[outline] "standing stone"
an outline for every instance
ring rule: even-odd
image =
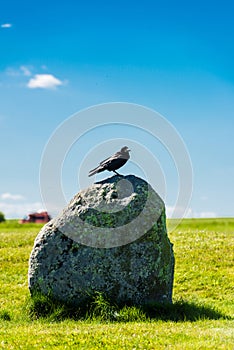
[[[44,226],[37,237],[30,257],[29,268],[29,287],[31,294],[38,293],[51,296],[60,301],[75,305],[79,305],[84,303],[97,292],[101,292],[112,301],[118,304],[142,305],[154,302],[172,302],[174,259],[172,245],[167,237],[165,207],[163,201],[147,182],[132,175],[123,177],[115,176],[95,184],[77,194],[59,216]]]

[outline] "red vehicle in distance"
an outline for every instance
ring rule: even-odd
[[[40,212],[36,212],[28,214],[28,215],[19,221],[19,223],[25,224],[26,223],[40,223],[40,224],[49,222],[51,219],[50,215],[45,211],[38,211]]]

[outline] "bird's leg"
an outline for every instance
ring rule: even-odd
[[[117,171],[113,170],[114,173],[119,176],[123,177],[123,175],[119,174]]]

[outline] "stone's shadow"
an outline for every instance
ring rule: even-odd
[[[171,304],[167,303],[156,303],[145,306],[116,305],[107,300],[101,293],[97,293],[95,299],[91,298],[85,303],[79,306],[70,305],[47,296],[40,295],[36,295],[28,299],[25,308],[30,318],[33,319],[45,318],[54,321],[61,321],[66,319],[79,320],[97,320],[101,322],[139,322],[156,321],[160,320],[164,321],[181,322],[194,322],[200,320],[204,320],[233,319],[233,318],[210,306],[195,303],[181,300]]]
[[[149,317],[152,320],[174,321],[175,322],[184,321],[188,321],[193,322],[202,319],[216,320],[221,319],[229,319],[230,317],[224,314],[216,309],[209,306],[186,301],[178,301],[171,304],[153,304],[145,306],[143,310],[148,318]]]

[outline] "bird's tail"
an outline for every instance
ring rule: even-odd
[[[89,176],[88,174],[89,177],[94,175],[99,172],[100,172],[100,167],[99,166],[89,171]]]

